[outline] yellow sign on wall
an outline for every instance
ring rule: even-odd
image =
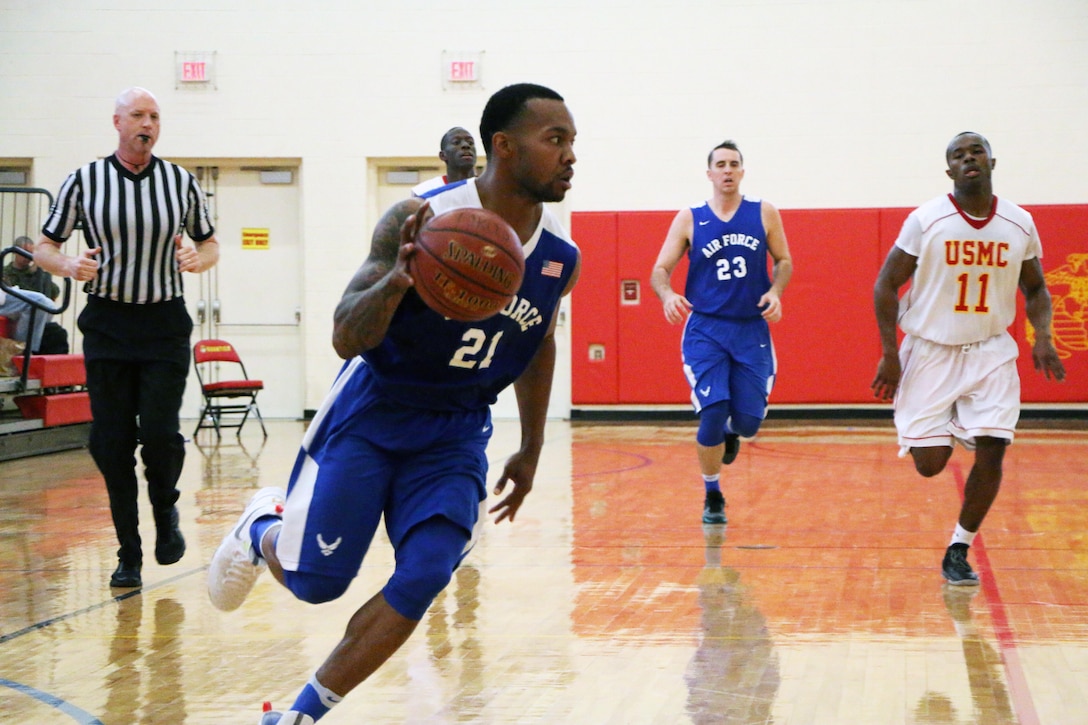
[[[269,228],[242,228],[242,249],[247,250],[267,250],[269,247]]]

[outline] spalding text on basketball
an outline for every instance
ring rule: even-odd
[[[460,265],[469,267],[478,271],[489,277],[499,284],[503,290],[516,290],[517,282],[514,275],[493,261],[498,251],[490,245],[484,246],[479,254],[473,252],[452,239],[448,244],[443,258]]]
[[[471,293],[462,288],[457,282],[451,279],[441,269],[435,269],[433,276],[435,286],[440,290],[441,296],[463,310],[492,313],[497,310],[501,301],[494,300]]]

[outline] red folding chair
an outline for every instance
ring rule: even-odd
[[[204,339],[194,345],[194,365],[204,400],[203,407],[194,434],[194,438],[201,429],[214,428],[217,438],[221,438],[221,428],[236,428],[238,437],[251,412],[256,415],[266,439],[267,433],[256,401],[258,393],[263,389],[263,381],[249,378],[244,365],[234,347],[227,341],[216,339]],[[213,377],[222,377],[222,363],[237,365],[242,378],[226,379],[210,382]],[[220,364],[213,372],[214,364]]]

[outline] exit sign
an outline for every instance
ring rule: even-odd
[[[182,63],[182,69],[181,82],[204,82],[207,80],[206,63],[202,61],[191,61]]]
[[[444,90],[463,91],[479,90],[482,86],[483,51],[455,51],[443,50],[441,58],[441,79]]]
[[[473,60],[448,61],[446,79],[451,82],[474,82],[478,80],[477,75],[477,63]]]
[[[214,90],[216,86],[215,80],[216,70],[216,51],[175,51],[175,88],[190,90]]]

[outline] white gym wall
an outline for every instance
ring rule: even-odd
[[[580,129],[575,185],[561,211],[674,209],[706,197],[705,158],[709,148],[727,137],[739,141],[748,165],[745,190],[786,208],[913,206],[950,187],[943,173],[943,147],[954,133],[971,128],[989,136],[998,160],[996,192],[1022,204],[1087,202],[1088,4],[1082,0],[824,0],[672,0],[661,2],[494,0],[467,2],[316,0],[312,2],[0,0],[0,164],[30,161],[32,184],[55,192],[68,171],[115,150],[112,99],[127,85],[144,85],[160,98],[164,129],[155,153],[166,158],[300,158],[306,408],[317,408],[339,364],[330,344],[332,310],[352,272],[365,256],[375,218],[368,210],[368,160],[387,157],[435,157],[440,135],[453,124],[475,129],[488,94],[509,83],[527,81],[548,85],[565,96]],[[213,53],[214,89],[177,87],[176,53]],[[477,60],[480,83],[467,89],[443,81],[443,61],[460,53]],[[562,365],[560,384],[569,388],[569,366]]]

